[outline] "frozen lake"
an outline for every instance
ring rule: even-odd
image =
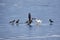
[[[0,40],[60,40],[60,0],[0,0]],[[34,21],[31,25],[31,27],[26,24],[25,23],[28,17],[27,16],[29,12],[31,13],[32,17],[35,17],[42,20],[42,24],[38,26],[37,26],[35,22]],[[20,19],[20,23],[24,23],[22,24],[16,25],[16,23],[14,23],[14,25],[9,24],[9,21],[14,19],[16,19],[14,20]],[[54,21],[53,25],[49,25],[49,23],[48,19],[52,19]]]

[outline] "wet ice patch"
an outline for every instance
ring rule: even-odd
[[[51,35],[51,37],[60,37],[60,35]]]
[[[7,38],[6,37],[5,40],[12,40],[23,39],[32,39],[41,38],[45,39],[43,38],[52,38],[56,37],[54,38],[59,37],[60,39],[60,35],[52,35],[48,36],[49,35],[45,36],[30,36],[32,37],[26,36],[19,36]],[[0,39],[5,39],[3,38],[0,38]]]

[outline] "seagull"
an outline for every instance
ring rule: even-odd
[[[19,19],[15,22],[18,23],[19,23]]]
[[[39,19],[35,19],[35,21],[37,24],[41,24],[42,22],[43,21]]]
[[[32,20],[35,20],[36,24],[41,24],[42,22],[42,20],[36,18],[32,18]]]
[[[28,16],[28,21],[25,22],[29,25],[32,23],[31,13],[29,13]]]
[[[51,26],[54,21],[51,20],[53,19],[49,19],[50,24]]]
[[[8,23],[14,23],[16,21],[14,20],[13,20]]]
[[[50,18],[49,21],[50,23],[54,23],[53,22]]]

